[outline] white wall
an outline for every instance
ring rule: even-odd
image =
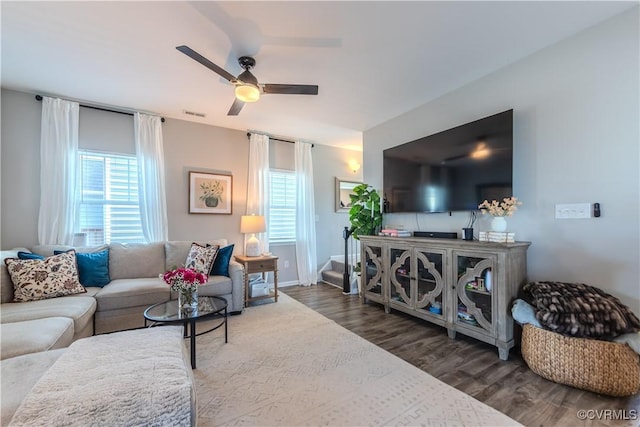
[[[2,249],[17,247],[28,247],[36,243],[38,238],[37,230],[39,199],[40,201],[40,143],[41,103],[35,100],[34,96],[18,92],[1,90],[1,132],[0,149],[2,153],[1,162],[1,221]]]
[[[248,140],[245,132],[168,118],[163,126],[169,231],[169,240],[192,240],[226,238],[236,245],[235,253],[243,253],[244,236],[239,232],[241,215],[245,214],[248,167]],[[16,247],[29,247],[37,244],[37,223],[40,195],[40,136],[41,102],[35,101],[34,94],[2,89],[1,144],[1,247],[5,249]],[[312,151],[314,166],[315,200],[317,214],[318,242],[317,251],[319,268],[333,255],[342,254],[341,230],[348,222],[348,214],[334,212],[334,180],[336,176],[361,180],[361,172],[353,174],[346,165],[352,159],[362,163],[362,153],[316,144]],[[132,116],[81,108],[80,117],[80,144],[84,148],[134,154]],[[233,175],[233,198],[232,215],[188,214],[188,175],[189,171],[226,173]],[[293,244],[272,248],[272,252],[280,257],[280,282],[297,281],[295,250]],[[293,144],[271,141],[272,165],[279,168],[293,169]],[[288,260],[288,268],[283,267]]]
[[[638,7],[502,69],[364,133],[364,179],[377,188],[382,188],[382,149],[412,140],[512,108],[514,113],[514,194],[525,202],[514,217],[509,219],[509,230],[516,232],[517,239],[533,242],[528,253],[528,275],[530,280],[552,280],[581,282],[600,287],[618,297],[636,312],[640,314],[640,259],[639,90],[639,23]],[[408,228],[459,232],[467,220],[467,214],[455,213],[450,218],[448,214],[385,215],[384,223],[403,224]],[[582,220],[554,220],[554,204],[598,201],[602,207],[602,217]],[[487,225],[484,219],[479,226],[485,230]]]

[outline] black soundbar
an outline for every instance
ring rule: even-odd
[[[440,232],[420,231],[414,231],[413,235],[416,237],[438,238],[453,239],[457,239],[458,237],[457,233],[455,232]]]

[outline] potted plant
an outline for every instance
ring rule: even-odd
[[[204,202],[207,207],[217,207],[218,203],[222,200],[223,189],[224,190],[222,183],[218,180],[212,180],[214,181],[205,182],[199,185],[202,192],[200,199]]]
[[[349,212],[349,218],[351,226],[348,230],[346,226],[344,231],[345,247],[345,265],[348,265],[347,252],[348,251],[347,242],[348,237],[351,236],[358,240],[360,235],[376,235],[382,224],[382,215],[380,203],[380,196],[374,188],[366,184],[361,184],[354,187],[350,195],[351,205]],[[350,293],[350,282],[348,269],[345,269],[343,284],[343,292]],[[359,285],[360,277],[361,263],[357,262],[352,271],[357,274],[357,280]]]
[[[352,194],[350,194],[351,203],[351,207],[349,211],[349,218],[351,225],[349,232],[356,240],[361,235],[375,235],[378,231],[382,224],[382,214],[380,204],[380,197],[378,193],[374,188],[367,184],[361,184],[353,188]]]

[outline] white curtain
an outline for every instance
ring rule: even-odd
[[[79,177],[78,143],[79,121],[79,103],[58,99],[43,97],[42,106],[40,152],[41,156],[40,175],[40,204],[38,224],[38,239],[40,244],[57,244],[72,245],[76,218]]]
[[[268,213],[269,187],[269,136],[252,133],[249,140],[249,163],[248,176],[247,205],[246,214],[250,215],[254,214],[264,216],[266,224],[269,224]],[[268,232],[256,234],[256,237],[260,240],[262,253],[269,252]],[[245,236],[245,247],[247,239],[251,236]]]
[[[168,241],[168,226],[165,181],[163,143],[161,121],[160,117],[135,112],[134,118],[135,146],[138,166],[139,186],[139,201],[142,229],[146,242]]]
[[[303,286],[309,286],[317,283],[317,266],[316,243],[315,215],[313,170],[311,150],[312,144],[295,141],[295,150],[296,190],[296,253],[299,284]]]

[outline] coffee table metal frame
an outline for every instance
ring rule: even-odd
[[[145,327],[152,327],[157,325],[170,324],[182,324],[184,329],[184,338],[190,338],[190,356],[192,369],[196,369],[196,337],[216,330],[224,325],[225,333],[225,343],[228,342],[227,312],[228,304],[224,298],[212,296],[200,296],[199,299],[203,299],[208,298],[217,300],[223,303],[221,307],[215,307],[217,309],[201,314],[199,309],[195,315],[182,313],[178,313],[178,300],[172,300],[155,304],[146,309],[144,313],[145,323]],[[207,320],[218,316],[222,319],[220,323],[207,330],[196,334],[196,322],[203,320]],[[151,314],[154,309],[161,306],[165,306],[163,312],[168,314],[164,314],[162,317]],[[148,322],[153,322],[149,325],[148,326]]]

